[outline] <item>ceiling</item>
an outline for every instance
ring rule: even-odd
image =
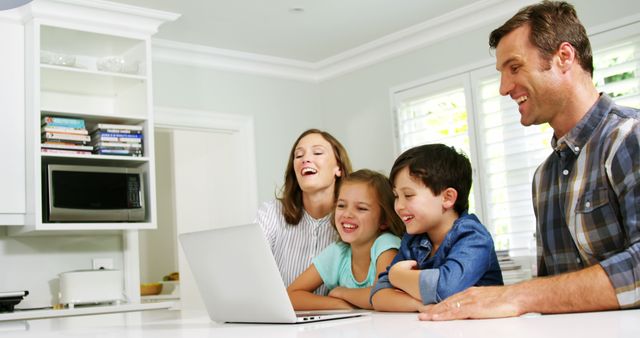
[[[496,0],[110,0],[114,2],[182,14],[178,20],[162,25],[155,38],[242,52],[315,63],[349,51],[408,28],[434,19],[468,6],[484,3],[496,3]],[[303,10],[292,10],[299,7]]]

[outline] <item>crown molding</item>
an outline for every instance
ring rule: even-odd
[[[532,2],[525,0],[482,0],[452,12],[394,33],[318,62],[308,62],[215,48],[166,40],[152,39],[154,61],[194,66],[295,80],[315,83],[324,81],[413,51],[438,42],[452,36],[459,35],[501,18],[506,19],[522,7]]]
[[[313,63],[295,60],[262,55],[204,46],[154,38],[152,42],[152,52],[153,60],[162,62],[209,68],[249,74],[254,74],[310,82],[316,82],[317,66]]]
[[[133,31],[148,36],[157,33],[159,26],[165,22],[174,21],[179,18],[180,14],[150,9],[100,0],[35,0],[24,6],[18,8],[22,21],[26,22],[32,19],[47,21],[63,22],[67,24],[78,24],[86,26],[120,30],[126,32]]]

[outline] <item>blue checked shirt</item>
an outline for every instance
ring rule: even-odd
[[[603,267],[615,289],[618,301],[622,308],[640,307],[640,110],[616,105],[606,94],[602,94],[599,100],[569,133],[559,139],[551,139],[554,151],[536,171],[533,183],[533,199],[537,222],[538,264],[538,275],[543,276],[578,270],[598,263]]]

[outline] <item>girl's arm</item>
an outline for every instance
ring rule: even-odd
[[[347,301],[337,298],[329,296],[322,296],[313,294],[313,291],[323,284],[323,282],[314,264],[313,264],[299,276],[296,279],[287,289],[288,295],[295,310],[316,310],[339,309],[350,309],[354,307]]]
[[[371,287],[363,288],[352,288],[336,287],[328,294],[330,296],[342,299],[354,305],[359,308],[368,309],[373,309],[373,306],[369,303],[369,299],[371,291]],[[390,265],[397,252],[395,249],[389,249],[379,255],[376,262],[376,273],[374,283],[377,281],[377,277],[381,272],[385,271],[386,267]]]

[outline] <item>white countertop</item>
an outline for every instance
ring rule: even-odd
[[[168,301],[158,300],[157,302],[139,303],[134,303],[130,304],[126,303],[116,305],[114,304],[107,304],[91,306],[78,306],[74,308],[55,309],[22,310],[6,313],[0,313],[0,325],[5,321],[25,320],[57,317],[80,316],[85,315],[100,314],[120,312],[141,311],[145,310],[168,309],[175,305],[175,301]],[[2,326],[0,326],[0,333],[2,330]]]
[[[170,337],[258,337],[262,338],[329,337],[369,338],[373,337],[426,338],[452,337],[459,338],[497,338],[501,337],[536,338],[561,337],[566,338],[640,337],[640,310],[633,310],[575,314],[553,315],[485,320],[472,320],[445,322],[419,322],[415,313],[376,313],[363,317],[302,324],[228,324],[211,322],[205,312],[194,312],[175,310],[152,310],[136,312],[0,322],[0,335],[14,337],[109,337],[120,338],[151,337],[155,338]]]

